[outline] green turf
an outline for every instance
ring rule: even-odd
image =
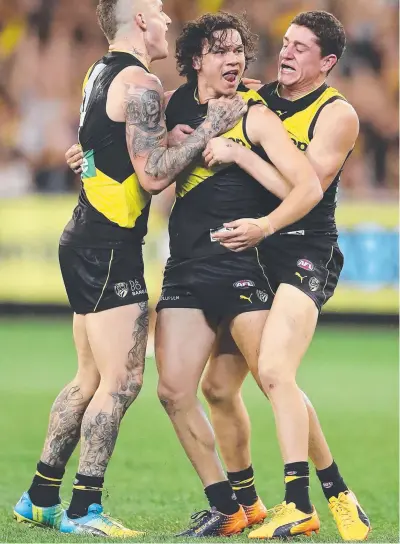
[[[397,335],[396,330],[346,328],[320,328],[300,371],[300,384],[313,400],[341,471],[370,516],[373,527],[370,542],[398,542],[398,398]],[[71,330],[69,321],[0,321],[0,397],[1,401],[0,432],[0,542],[92,542],[94,538],[65,537],[53,531],[22,526],[12,521],[11,510],[21,493],[28,487],[42,446],[50,404],[61,387],[72,376],[75,366],[75,356],[71,338]],[[106,480],[109,496],[105,503],[106,509],[135,528],[148,531],[145,542],[176,542],[172,535],[185,526],[191,513],[206,507],[201,485],[179,445],[168,420],[156,398],[156,373],[154,360],[147,361],[145,385],[139,398],[126,417]],[[245,397],[253,424],[253,461],[259,493],[269,507],[282,499],[282,470],[270,406],[249,379],[245,387]],[[320,514],[322,525],[320,534],[307,542],[336,542],[340,540],[314,474],[312,480],[312,498]],[[75,455],[66,474],[63,498],[69,498],[70,485],[78,461]],[[246,541],[245,534],[228,541]]]

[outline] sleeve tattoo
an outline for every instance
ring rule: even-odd
[[[196,157],[205,147],[210,138],[214,135],[215,127],[209,130],[200,127],[186,139],[182,145],[174,148],[167,149],[167,130],[165,124],[165,117],[163,109],[163,100],[158,91],[140,88],[131,85],[127,87],[125,98],[126,124],[128,148],[132,158],[147,157],[145,171],[150,177],[172,179]]]

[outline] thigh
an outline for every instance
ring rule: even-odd
[[[216,335],[216,329],[206,318],[203,312],[199,309],[179,308],[167,308],[159,311],[156,324],[155,345],[156,359],[160,382],[166,387],[175,390],[183,390],[196,393],[200,379],[210,354]]]
[[[245,359],[232,337],[229,327],[229,323],[223,322],[219,324],[216,339],[212,349],[212,353],[203,378],[203,386],[210,394],[214,394],[220,398],[224,398],[228,395],[240,390],[241,386],[249,372],[249,368]]]
[[[96,369],[96,365],[87,334],[85,316],[83,315],[74,314],[73,321],[73,335],[78,361],[78,369],[82,371],[88,370],[88,371]]]
[[[91,349],[98,369],[102,378],[108,381],[117,381],[124,378],[128,374],[137,379],[141,379],[144,369],[148,332],[148,313],[147,302],[139,302],[141,303],[122,306],[96,313],[92,313],[85,316],[87,333]]]
[[[230,326],[231,333],[234,340],[243,355],[252,374],[259,386],[260,384],[258,373],[258,363],[260,352],[261,341],[266,321],[270,312],[266,310],[248,313],[243,313],[237,316],[231,321]]]
[[[263,330],[260,349],[259,372],[272,368],[275,372],[295,374],[298,367],[312,339],[318,319],[318,310],[313,300],[297,288],[287,284],[281,284],[276,293],[273,304]]]

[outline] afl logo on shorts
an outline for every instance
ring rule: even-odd
[[[305,270],[309,271],[313,271],[315,267],[314,268],[314,264],[310,261],[306,259],[299,259],[297,262],[297,266]]]
[[[246,289],[251,287],[255,287],[255,283],[253,281],[249,280],[242,280],[235,282],[233,285],[234,288],[242,289]]]
[[[121,298],[125,298],[127,295],[129,291],[128,283],[122,282],[117,284],[114,287],[115,293]]]

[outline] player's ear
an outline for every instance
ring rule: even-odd
[[[335,65],[337,63],[337,59],[336,55],[332,54],[327,56],[322,59],[322,72],[326,73],[330,71]]]
[[[197,71],[199,71],[201,67],[201,57],[199,57],[195,56],[194,58],[193,56],[192,64],[193,68]]]
[[[144,14],[142,13],[137,13],[135,16],[135,21],[137,25],[141,30],[145,31],[147,30],[147,26]]]

